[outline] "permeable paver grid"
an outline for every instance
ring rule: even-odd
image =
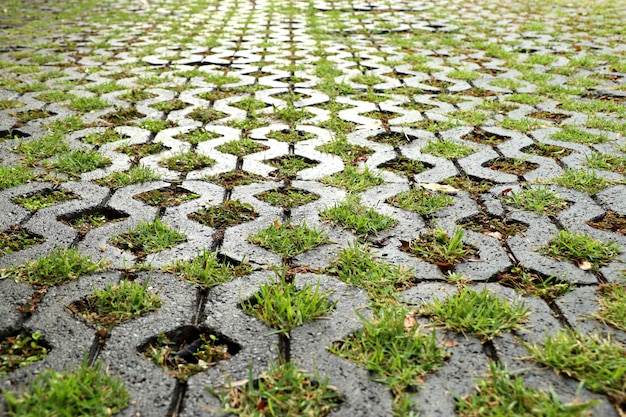
[[[0,415],[46,414],[45,389],[31,394],[40,409],[32,409],[25,391],[90,370],[119,379],[122,390],[110,398],[99,388],[92,408],[79,415],[162,416],[259,415],[428,416],[471,415],[538,415],[551,407],[563,415],[617,416],[626,414],[626,184],[626,4],[623,0],[584,2],[481,1],[215,0],[78,0],[63,2],[14,0],[0,7],[0,390]]]

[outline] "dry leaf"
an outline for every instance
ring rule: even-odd
[[[505,195],[512,191],[512,188],[507,188],[501,191],[501,195]]]
[[[279,228],[281,227],[281,223],[277,220],[275,220],[274,219],[273,224],[275,228]]]
[[[594,267],[593,266],[589,261],[585,260],[586,261],[578,262],[578,267],[583,270],[588,271],[586,270],[590,270]]]
[[[577,51],[581,51],[582,49],[582,47],[581,46],[576,44],[577,45],[573,45],[573,48]]]
[[[403,251],[409,251],[410,249],[410,242],[405,240],[399,239],[400,242],[402,246],[401,246],[400,250]]]
[[[483,232],[483,234],[493,237],[499,240],[502,240],[503,236],[501,233],[496,231],[492,232],[486,231],[488,232]]]
[[[360,156],[355,158],[354,158],[351,163],[351,165],[358,165],[358,163],[367,161],[368,157],[366,156]]]
[[[431,191],[439,191],[444,193],[453,195],[457,193],[459,190],[451,186],[442,184],[434,183],[419,183],[420,186],[425,189]]]
[[[442,342],[442,343],[444,346],[449,348],[458,345],[458,343],[456,340],[452,339],[444,339]]]
[[[414,317],[415,311],[411,310],[408,314],[405,315],[404,322],[404,328],[405,332],[409,332],[410,331],[417,325],[417,321]]]

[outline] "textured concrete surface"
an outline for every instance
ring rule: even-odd
[[[563,327],[610,335],[619,343],[626,343],[626,333],[595,320],[599,286],[608,283],[625,284],[626,230],[602,230],[589,224],[610,213],[626,217],[625,157],[626,153],[626,83],[625,2],[614,1],[601,13],[590,5],[502,1],[196,0],[185,2],[169,0],[74,1],[64,5],[35,0],[22,0],[0,7],[0,168],[26,164],[20,145],[34,143],[50,133],[51,123],[76,116],[83,124],[65,131],[61,140],[73,150],[92,150],[110,159],[109,165],[71,177],[48,167],[58,155],[53,153],[29,162],[33,180],[0,187],[0,232],[7,234],[18,226],[42,242],[12,253],[0,247],[0,270],[44,256],[56,247],[74,248],[96,260],[109,260],[112,269],[50,288],[31,315],[17,311],[38,290],[5,274],[0,277],[0,339],[21,330],[41,332],[51,351],[44,359],[0,377],[0,389],[19,390],[44,369],[65,370],[78,366],[84,358],[101,361],[126,384],[132,400],[121,416],[213,416],[221,403],[206,389],[260,375],[270,364],[288,355],[302,370],[316,370],[343,394],[344,403],[332,416],[391,416],[394,398],[386,385],[374,381],[368,370],[329,352],[327,347],[361,328],[360,315],[371,317],[367,292],[320,272],[357,238],[349,230],[322,221],[318,212],[345,200],[347,191],[324,183],[324,179],[354,163],[382,176],[384,183],[359,193],[362,204],[395,219],[398,225],[371,238],[378,259],[413,269],[414,285],[398,297],[413,309],[434,298],[444,298],[457,291],[441,267],[402,251],[402,241],[412,240],[438,226],[451,233],[481,214],[523,225],[525,231],[506,237],[465,229],[464,242],[477,249],[476,256],[451,268],[477,289],[486,288],[503,299],[523,301],[532,313],[526,328],[482,343],[477,337],[439,330],[439,338],[451,341],[446,367],[425,377],[421,389],[412,396],[414,410],[424,416],[454,415],[454,398],[470,393],[493,359],[520,373],[530,387],[555,391],[564,401],[600,399],[592,411],[598,416],[625,415],[605,397],[580,387],[578,382],[529,361],[522,342],[540,342]],[[262,322],[244,313],[239,304],[275,277],[268,267],[285,263],[296,269],[295,285],[318,284],[338,304],[330,315],[292,330],[287,343]],[[211,330],[239,348],[232,358],[180,382],[149,362],[139,351],[152,337],[182,329]],[[148,284],[164,301],[160,309],[114,327],[103,341],[94,327],[68,312],[67,305],[128,276]],[[161,269],[172,261],[193,259],[201,249],[214,250],[233,262],[252,265],[253,273],[205,291]],[[594,272],[574,263],[548,257],[539,250],[562,230],[585,234],[603,242],[615,241],[622,250],[617,259]],[[276,223],[305,224],[326,231],[331,242],[287,260],[249,241],[248,236]],[[450,206],[425,216],[390,205],[386,200],[421,183],[443,183],[456,176],[490,184],[485,190],[458,189]],[[111,244],[110,239],[143,222],[157,219],[186,236],[185,242],[142,259]],[[522,295],[498,282],[500,276],[520,264],[538,274],[572,284],[572,291],[552,301]],[[258,218],[221,231],[189,218],[203,206],[217,206],[230,199],[252,205]],[[567,208],[549,217],[507,205],[503,197],[529,188],[545,187],[567,201]],[[289,185],[320,197],[305,205],[284,210],[257,198],[260,193]],[[150,167],[160,179],[113,189],[95,181],[136,166]],[[553,183],[568,170],[592,171],[607,184],[593,194]],[[162,209],[137,199],[139,194],[172,187],[197,194],[197,198]],[[165,167],[161,160],[191,150],[214,159],[214,165],[182,173]],[[15,202],[16,197],[48,193],[63,189],[78,197],[32,212]],[[319,148],[339,137],[371,151],[368,156],[350,162]],[[116,214],[117,220],[82,234],[65,221],[98,210]],[[469,147],[474,152],[457,160],[423,152],[424,145],[441,139]],[[277,175],[272,162],[289,154],[313,164],[288,180]],[[264,146],[265,150],[239,157],[220,150],[221,145],[244,137]],[[250,184],[227,188],[206,178],[239,170],[259,177]],[[120,145],[163,144],[160,152],[139,158],[120,151]],[[526,172],[512,173],[491,167],[493,162],[508,158],[532,164]],[[72,97],[101,97],[106,106],[84,112],[71,107]],[[98,146],[83,141],[87,136],[113,128],[123,139]],[[572,126],[598,138],[594,143],[552,137]],[[400,159],[422,162],[424,170],[413,175],[388,168]],[[590,168],[591,155],[621,156],[621,166]],[[551,157],[530,152],[538,144],[556,145],[568,153]],[[241,104],[252,98],[262,104],[255,117],[265,125],[247,125],[254,117]],[[117,124],[108,116],[132,107],[142,114]],[[181,139],[181,133],[211,133],[211,139],[194,145]],[[277,139],[276,132],[297,132],[305,139],[291,143]],[[222,112],[207,122],[192,115],[199,109]],[[20,121],[24,111],[48,111],[43,117]],[[309,112],[297,120],[284,116],[284,109]],[[176,99],[183,105],[173,110],[160,110],[160,105]],[[584,104],[599,98],[605,106],[589,112]],[[150,120],[168,123],[158,132],[147,129]],[[134,272],[133,265],[146,262],[153,272]],[[319,64],[323,59],[333,66],[330,80]],[[142,90],[150,95],[135,101],[127,93]],[[394,135],[407,140],[394,146],[384,139]],[[476,135],[492,136],[494,143],[473,140]],[[54,100],[44,95],[51,92],[71,94]],[[464,117],[478,112],[478,123]],[[526,120],[528,129],[511,127]],[[7,411],[0,397],[0,414]]]

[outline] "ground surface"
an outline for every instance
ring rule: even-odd
[[[0,178],[0,269],[0,338],[24,331],[40,332],[51,352],[42,359],[0,377],[1,388],[18,391],[42,369],[66,370],[98,360],[123,381],[132,399],[120,416],[211,415],[221,403],[204,388],[257,376],[280,358],[289,358],[300,368],[327,377],[345,401],[332,415],[378,416],[419,412],[424,416],[453,415],[455,395],[468,395],[493,360],[522,373],[526,385],[546,391],[550,385],[563,401],[597,398],[594,415],[619,416],[621,400],[579,387],[579,382],[530,361],[522,342],[537,343],[569,326],[585,334],[611,334],[615,344],[626,343],[626,332],[595,319],[601,285],[623,285],[625,252],[626,59],[625,2],[403,1],[264,1],[74,1],[68,2],[8,1],[0,9]],[[421,385],[395,393],[361,366],[328,351],[328,347],[362,328],[359,316],[374,317],[384,304],[407,304],[406,330],[410,332],[422,303],[452,294],[460,287],[489,291],[508,302],[523,301],[531,314],[522,328],[485,338],[438,329],[438,337],[450,355],[442,368],[424,376]],[[241,309],[241,302],[255,294],[263,283],[277,279],[270,266],[286,266],[279,279],[320,286],[336,304],[331,312],[281,335]],[[212,332],[230,343],[232,357],[179,383],[140,354],[158,334],[180,335],[183,330]],[[103,331],[73,315],[67,306],[125,278],[143,282],[162,299],[161,308]],[[49,255],[56,247],[73,248],[95,260],[108,260],[108,268],[58,285],[32,285],[9,268]],[[329,266],[356,241],[367,245],[377,260],[410,270],[410,279],[383,292],[375,282],[350,286]],[[196,285],[166,267],[175,260],[192,260],[205,248],[233,264],[249,265],[253,272],[218,285]],[[431,258],[416,256],[417,238],[438,227],[450,236],[463,227],[463,242],[475,250],[460,261],[433,263]],[[309,250],[268,250],[249,237],[262,230],[289,226],[302,231],[304,226],[326,233],[329,240]],[[569,257],[551,254],[542,249],[563,230],[617,245],[617,253],[603,263],[582,250]],[[161,250],[121,244],[114,238],[155,219],[185,236]],[[319,213],[340,204],[356,193],[364,212],[370,208],[392,220],[379,230],[359,229],[343,218],[334,221]],[[427,187],[426,196],[443,196],[434,184],[450,186],[447,202],[430,210],[402,207],[403,192]],[[229,199],[256,213],[218,211],[216,217],[235,216],[233,223],[201,221],[201,209],[220,206]],[[559,201],[537,211],[510,198],[536,188]],[[315,197],[298,206],[284,208],[286,193],[271,202],[260,193],[288,188]],[[154,179],[116,184],[100,180],[143,166]],[[19,197],[48,196],[61,190],[73,198],[27,209]],[[565,291],[535,296],[519,288],[554,288],[558,283]],[[219,180],[231,172],[251,177],[247,185]],[[327,179],[357,168],[344,187]],[[535,284],[519,285],[521,265],[535,277]],[[361,188],[351,188],[368,172],[379,180]],[[73,221],[86,216],[93,227],[82,228]],[[160,205],[144,197],[174,196]],[[511,231],[496,228],[502,222],[520,227]],[[428,327],[430,320],[422,314],[417,320]]]

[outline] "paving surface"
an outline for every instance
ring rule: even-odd
[[[520,341],[537,342],[569,325],[587,333],[600,331],[625,344],[626,334],[589,317],[598,307],[596,292],[600,284],[623,282],[625,253],[597,271],[546,256],[539,249],[564,229],[625,247],[624,230],[604,230],[587,224],[609,213],[626,216],[623,158],[617,165],[591,168],[589,158],[597,154],[624,156],[626,149],[626,46],[623,27],[625,4],[598,2],[596,9],[559,2],[554,6],[502,1],[236,1],[104,1],[86,8],[79,0],[63,6],[41,1],[12,2],[0,14],[0,162],[3,168],[26,163],[24,145],[48,136],[53,122],[76,116],[82,123],[63,131],[62,141],[74,150],[93,150],[111,160],[107,166],[72,176],[54,169],[55,152],[38,154],[29,163],[36,178],[0,188],[0,231],[8,235],[19,228],[40,241],[13,253],[0,247],[0,269],[39,258],[59,246],[111,262],[111,269],[50,288],[31,314],[17,311],[38,289],[4,274],[0,280],[0,337],[24,329],[41,332],[52,351],[42,360],[0,378],[1,387],[18,388],[44,369],[65,370],[79,365],[85,356],[102,362],[125,382],[132,400],[121,416],[210,415],[220,404],[204,387],[247,378],[250,364],[256,376],[280,357],[289,356],[303,369],[317,369],[346,399],[332,415],[391,416],[393,398],[387,386],[372,380],[367,370],[328,352],[328,346],[361,328],[357,310],[367,315],[368,293],[321,272],[358,237],[343,227],[320,220],[319,211],[345,200],[347,190],[329,185],[324,179],[356,164],[382,176],[384,182],[359,193],[362,204],[396,220],[396,226],[369,238],[380,261],[413,268],[414,282],[398,298],[413,306],[455,291],[442,267],[404,252],[402,245],[438,225],[452,234],[457,226],[466,224],[465,243],[479,249],[476,257],[452,266],[477,288],[485,287],[509,301],[522,298],[531,311],[530,323],[522,332],[506,333],[488,342],[452,333],[451,357],[443,369],[428,375],[414,399],[414,409],[424,416],[454,415],[453,394],[467,395],[494,358],[513,370],[523,368],[526,384],[544,389],[551,385],[562,398],[572,400],[580,383],[520,358],[528,356]],[[297,284],[319,283],[338,304],[329,316],[292,330],[287,343],[260,321],[243,313],[239,304],[275,275],[266,267],[285,263],[294,269]],[[182,329],[208,329],[227,338],[240,350],[232,357],[180,384],[138,352],[154,336]],[[103,341],[93,326],[72,315],[65,307],[99,289],[130,276],[139,281],[150,278],[149,286],[164,300],[161,309],[116,326]],[[193,259],[202,248],[219,252],[225,259],[253,266],[253,273],[205,291],[161,268],[175,260]],[[325,230],[332,242],[287,259],[247,240],[250,235],[275,224],[289,222]],[[185,242],[143,258],[113,245],[111,238],[158,216],[166,226],[185,234]],[[574,289],[553,301],[523,296],[497,279],[519,263],[543,277],[554,276]],[[452,184],[457,189],[451,205],[425,216],[393,206],[387,199],[424,183]],[[195,221],[188,215],[231,199],[247,203],[259,214],[255,219],[220,231]],[[549,217],[505,204],[506,195],[542,185],[568,202],[566,208]],[[258,198],[260,193],[289,186],[320,197],[302,206],[284,210]],[[114,188],[97,184],[98,179],[138,166],[152,168],[161,179]],[[80,197],[31,212],[14,201],[17,197],[48,193],[63,189]],[[507,219],[525,227],[510,237],[466,226],[482,212],[488,219]],[[187,170],[169,169],[162,160],[190,150],[213,159],[215,164]],[[588,192],[555,184],[564,172],[593,170],[598,189]],[[136,198],[141,193],[171,189],[197,198],[160,208]],[[430,141],[445,140],[471,148],[472,154],[453,160],[421,151]],[[343,135],[350,144],[368,147],[371,154],[350,161],[320,147]],[[245,138],[266,146],[263,150],[240,157],[218,150],[221,144]],[[250,184],[227,187],[206,178],[237,170],[258,175]],[[84,233],[67,223],[86,213],[102,214],[109,222]],[[604,396],[581,389],[580,399],[599,398],[594,415],[617,416],[619,411]],[[278,174],[274,164],[289,155],[307,164],[289,179]],[[118,149],[120,145],[160,144],[155,154],[138,157]],[[84,139],[109,128],[121,135],[121,141],[95,145]],[[576,127],[596,139],[569,141],[557,133]],[[101,96],[103,108],[79,108],[72,100]],[[421,173],[392,168],[403,159],[422,162]],[[185,133],[206,131],[212,139],[197,143],[183,140]],[[487,185],[484,189],[467,188],[450,178],[468,178]],[[521,172],[499,167],[494,161],[518,162]],[[554,145],[557,155],[540,154],[537,144]],[[156,269],[150,273],[132,268],[144,262]],[[132,108],[138,113],[123,120],[119,111]],[[162,127],[151,129],[149,121],[166,121]],[[299,132],[285,139],[275,133]],[[248,108],[252,96],[260,107]]]

